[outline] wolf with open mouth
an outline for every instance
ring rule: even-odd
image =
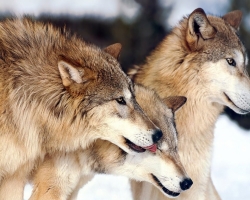
[[[174,113],[186,102],[186,98],[181,96],[169,97],[162,102],[155,92],[140,86],[135,85],[135,91],[136,99],[147,115],[163,132],[163,138],[158,142],[157,147],[153,147],[146,151],[145,149],[134,145],[130,145],[131,149],[141,153],[134,155],[128,154],[117,146],[107,141],[102,140],[98,140],[91,145],[85,150],[80,150],[65,154],[58,152],[54,154],[46,156],[44,163],[38,167],[37,171],[33,177],[33,193],[30,200],[42,200],[48,199],[55,200],[55,197],[60,197],[60,200],[70,200],[77,199],[78,190],[96,173],[101,173],[118,175],[122,175],[138,181],[146,181],[156,186],[161,193],[168,197],[173,198],[179,196],[181,192],[185,191],[191,187],[193,182],[188,176],[179,159],[177,144],[177,134],[174,121]]]
[[[91,143],[97,139],[107,140],[115,144],[128,153],[136,154],[127,143],[128,139],[132,143],[145,149],[155,148],[155,144],[162,136],[162,132],[145,114],[136,101],[132,82],[122,70],[116,59],[120,49],[112,45],[103,50],[93,45],[88,44],[65,30],[60,30],[49,24],[37,22],[27,17],[6,19],[0,22],[0,115],[0,199],[23,199],[23,188],[29,175],[39,160],[43,160],[45,154],[57,151],[68,152],[79,148],[84,149]],[[12,187],[19,188],[17,192],[10,191]]]

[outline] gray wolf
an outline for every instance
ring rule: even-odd
[[[245,49],[237,33],[242,16],[241,11],[232,11],[220,17],[207,14],[200,8],[195,10],[188,16],[183,18],[180,22],[165,38],[147,58],[144,64],[135,67],[128,72],[134,81],[155,90],[161,98],[165,98],[170,95],[179,95],[186,96],[188,100],[186,104],[182,107],[181,112],[176,113],[176,126],[178,133],[178,150],[180,159],[188,174],[192,179],[194,183],[191,189],[179,195],[177,199],[184,200],[215,200],[220,198],[212,182],[210,174],[214,135],[213,132],[216,120],[226,106],[240,114],[247,114],[250,110],[250,82],[246,71],[246,67],[248,60]],[[168,199],[151,185],[145,182],[139,183],[132,181],[132,188],[134,199],[139,200],[158,200]]]
[[[182,191],[190,188],[192,184],[192,180],[187,175],[179,159],[177,151],[177,135],[174,122],[174,112],[178,109],[186,102],[186,98],[181,96],[173,97],[167,97],[164,101],[168,106],[165,105],[155,93],[154,91],[135,85],[135,90],[136,100],[145,112],[152,120],[163,132],[163,138],[158,142],[158,146],[155,154],[149,151],[134,155],[128,154],[117,146],[107,141],[102,140],[98,140],[92,144],[86,150],[80,150],[66,154],[62,153],[57,153],[47,156],[42,164],[38,169],[33,178],[33,193],[30,200],[43,199],[50,199],[71,200],[76,199],[78,190],[89,179],[87,178],[95,173],[102,173],[120,175],[126,176],[132,179],[142,181],[146,181],[154,185],[165,195],[171,197],[177,197]],[[137,148],[137,151],[143,151]]]
[[[136,154],[129,145],[137,145],[144,148],[154,148],[163,134],[144,113],[136,101],[132,82],[122,70],[116,58],[119,54],[120,46],[116,44],[108,47],[103,50],[87,43],[70,34],[65,30],[56,29],[52,25],[36,22],[26,17],[21,19],[13,18],[0,22],[0,110],[1,114],[0,123],[0,199],[22,199],[22,189],[30,172],[35,168],[38,161],[43,160],[44,154],[57,151],[69,152],[80,148],[84,149],[97,138],[110,141],[129,153]],[[12,192],[13,188],[20,188],[20,192]]]

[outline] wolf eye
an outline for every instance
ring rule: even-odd
[[[236,64],[235,60],[231,58],[227,58],[226,61],[227,59],[228,64],[235,67],[236,65]]]
[[[126,100],[125,102],[124,97],[120,97],[117,99],[116,100],[119,104],[126,105]]]

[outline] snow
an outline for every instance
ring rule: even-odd
[[[77,16],[98,16],[103,19],[114,18],[121,15],[128,19],[131,19],[136,16],[140,8],[139,4],[133,1],[109,0],[91,0],[87,1],[75,0],[52,0],[54,1],[48,0],[7,0],[9,1],[4,0],[0,0],[0,13],[9,12],[18,16],[24,13],[32,15],[37,16],[42,13],[65,14],[69,14]]]
[[[197,0],[191,0],[185,1],[177,0],[171,0],[172,1],[173,1],[173,8],[171,13],[167,21],[168,24],[172,27],[176,25],[180,20],[183,16],[185,16],[190,13],[197,8],[201,8],[208,14],[214,14],[218,16],[225,14],[225,10],[227,10],[229,5],[229,0],[205,0],[201,1]],[[169,0],[161,0],[161,1],[163,5],[167,3]]]
[[[226,200],[234,200],[238,199],[245,200],[250,200],[250,157],[248,154],[250,151],[250,131],[243,130],[238,127],[234,122],[230,121],[227,116],[221,116],[216,125],[215,133],[214,150],[214,154],[212,168],[212,176],[215,186],[218,190],[222,198]]]
[[[106,175],[96,175],[93,180],[89,182],[86,186],[81,189],[79,194],[78,199],[91,200],[107,200],[105,199],[112,200],[132,200],[132,196],[128,179],[124,177],[118,177]]]
[[[117,16],[122,15],[126,19],[131,19],[137,15],[137,13],[140,9],[140,5],[132,0],[104,0],[91,0],[87,1],[75,0],[35,0],[37,1],[31,0],[0,0],[0,13],[9,12],[19,16],[24,13],[33,15],[37,16],[42,13],[65,14],[70,14],[78,16],[80,15],[93,16],[98,16],[102,18],[113,18]],[[166,23],[172,26],[176,25],[181,18],[191,12],[198,7],[202,7],[206,12],[219,15],[224,14],[224,11],[228,8],[229,0],[205,0],[201,1],[197,0],[190,0],[186,1],[178,0],[159,0],[162,6],[168,6],[172,4],[173,8],[169,17]]]
[[[250,131],[242,130],[236,123],[231,121],[226,115],[221,115],[217,121],[215,130],[214,153],[212,168],[212,178],[216,188],[223,200],[234,200],[238,199],[243,200],[250,200],[250,156],[247,155],[250,151]],[[117,177],[109,175],[96,175],[93,180],[89,182],[86,186],[81,189],[79,194],[78,199],[91,200],[103,200],[107,199],[112,200],[132,200],[128,179],[124,177]],[[28,185],[25,190],[25,199],[28,199],[32,188]]]

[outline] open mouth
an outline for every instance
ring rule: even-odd
[[[224,92],[224,94],[228,101],[230,102],[243,113],[248,113],[249,111],[244,110],[240,108],[230,99],[228,95]]]
[[[138,153],[141,153],[146,151],[147,150],[151,151],[151,152],[155,153],[157,149],[157,144],[154,144],[150,146],[146,147],[141,147],[135,144],[126,138],[125,137],[126,144],[134,151]]]
[[[162,188],[163,192],[169,195],[169,196],[176,197],[181,194],[179,193],[177,193],[169,190],[165,187],[164,187],[157,177],[152,174],[151,173],[152,177],[159,187]]]

